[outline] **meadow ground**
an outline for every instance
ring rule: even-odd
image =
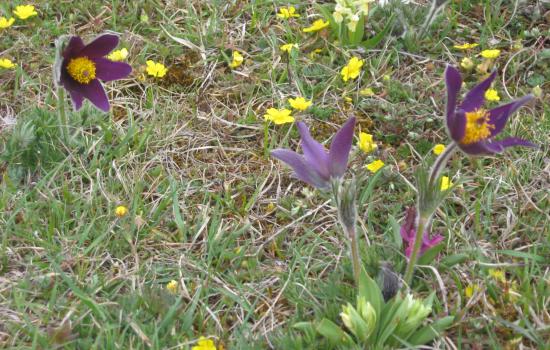
[[[319,6],[331,5],[326,1],[44,1],[34,1],[38,15],[1,30],[0,57],[10,58],[17,66],[0,70],[0,349],[190,349],[200,336],[212,337],[218,349],[285,349],[330,348],[322,339],[312,339],[292,327],[295,323],[328,317],[338,323],[341,305],[353,299],[353,280],[346,245],[328,196],[294,179],[286,166],[268,156],[273,147],[297,148],[299,139],[295,126],[266,124],[263,117],[268,108],[287,106],[287,98],[302,95],[312,98],[313,106],[296,116],[311,126],[314,137],[325,142],[348,117],[357,116],[359,130],[373,134],[379,149],[368,155],[354,147],[349,171],[370,185],[359,187],[359,227],[363,259],[373,270],[380,259],[391,263],[396,272],[403,273],[406,263],[395,227],[402,220],[404,208],[415,203],[413,173],[424,158],[431,164],[433,145],[449,141],[444,127],[445,89],[443,74],[447,62],[458,66],[464,56],[481,63],[480,49],[502,49],[494,64],[499,74],[494,86],[504,103],[542,87],[542,94],[514,115],[503,132],[532,140],[539,149],[513,148],[498,156],[474,158],[455,155],[446,174],[462,184],[451,193],[435,216],[434,229],[445,237],[438,259],[418,269],[413,292],[420,296],[436,290],[432,319],[447,314],[457,315],[454,325],[429,347],[454,349],[519,348],[544,349],[550,338],[550,238],[548,137],[550,128],[548,89],[550,7],[547,1],[449,1],[421,37],[410,34],[422,26],[431,4],[421,0],[393,12],[390,7],[374,9],[366,24],[366,36],[373,37],[393,20],[390,30],[373,49],[342,47],[327,30],[307,34],[301,30],[320,17]],[[105,84],[112,105],[110,113],[102,113],[87,102],[78,113],[68,109],[70,139],[61,137],[56,115],[57,95],[51,75],[56,37],[76,33],[87,42],[106,30],[119,34],[134,71],[127,79]],[[364,64],[359,78],[343,83],[340,71],[352,56],[362,57]],[[163,78],[149,77],[144,69],[147,59],[164,63],[169,70]],[[295,5],[301,17],[284,20],[276,16],[279,6]],[[378,158],[387,166],[371,177],[364,165]],[[244,56],[243,64],[233,70],[229,67],[234,49]],[[4,0],[0,5],[0,16],[9,15],[16,4]],[[452,47],[463,42],[479,43],[479,47],[464,51]],[[289,56],[279,48],[286,43],[300,44]],[[465,78],[468,87],[480,78],[474,70]],[[115,208],[123,204],[130,211],[117,218]],[[172,279],[178,282],[175,294],[165,287]]]

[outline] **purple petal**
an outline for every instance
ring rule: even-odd
[[[404,242],[410,243],[414,241],[414,238],[416,233],[414,229],[408,231],[402,226],[400,229],[400,234]]]
[[[531,100],[534,97],[531,95],[527,95],[512,102],[495,108],[489,111],[489,123],[494,125],[495,127],[491,132],[491,136],[494,136],[501,132],[505,125],[510,115],[512,114],[524,104]]]
[[[410,258],[411,254],[412,254],[413,244],[409,244],[406,249],[405,252],[406,257],[409,258]]]
[[[462,79],[459,71],[452,66],[448,65],[445,71],[445,78],[447,93],[446,117],[447,125],[453,125],[453,119],[455,115],[457,100],[460,89],[462,85]]]
[[[462,151],[470,155],[491,154],[495,153],[496,152],[490,150],[486,147],[487,143],[485,142],[476,142],[478,143],[474,143],[466,145],[462,144],[458,144]]]
[[[423,242],[422,244],[426,246],[428,248],[430,248],[440,243],[444,238],[442,235],[438,234],[437,234],[430,238],[428,234],[426,232],[423,237]]]
[[[304,157],[300,155],[295,152],[285,149],[276,149],[271,152],[271,156],[282,161],[288,165],[292,168],[296,177],[301,180],[315,187],[322,189],[329,187],[329,182],[323,179],[319,173],[308,165]]]
[[[68,90],[69,93],[75,110],[77,111],[81,109],[83,103],[84,97],[79,93],[73,90]]]
[[[460,107],[462,109],[466,112],[470,112],[479,109],[483,104],[485,100],[484,94],[488,90],[496,76],[496,71],[494,71],[489,77],[477,85],[467,93],[465,97],[463,102]]]
[[[61,83],[66,90],[71,94],[71,98],[73,98],[73,94],[79,95],[89,100],[98,108],[106,112],[109,112],[109,102],[104,89],[99,80],[95,79],[88,84],[81,84],[75,81],[67,72],[66,68],[63,66],[61,74]],[[82,105],[80,100],[80,105],[76,102],[79,102],[78,97],[72,101],[75,103],[75,109],[78,110]]]
[[[463,139],[465,131],[466,123],[466,118],[464,110],[459,110],[454,113],[454,117],[450,119],[447,119],[447,125],[448,131],[452,139],[458,143]]]
[[[83,84],[79,85],[79,89],[77,91],[80,93],[99,109],[103,111],[108,112],[110,107],[108,99],[104,89],[101,83],[97,79],[93,79],[89,84],[85,85]]]
[[[308,128],[304,122],[298,122],[297,125],[301,138],[301,146],[304,154],[305,160],[327,179],[330,177],[328,163],[328,155],[323,145],[318,142],[312,138]]]
[[[131,66],[126,63],[122,62],[114,62],[108,59],[104,58],[94,58],[93,60],[96,65],[96,77],[101,80],[106,82],[120,79],[124,78],[130,74],[132,70]]]
[[[84,47],[85,46],[81,38],[77,36],[72,36],[69,41],[63,53],[63,57],[67,60],[73,57],[79,53]]]
[[[404,241],[409,242],[413,240],[414,240],[415,232],[416,210],[417,209],[413,206],[406,209],[405,219],[403,224],[400,229],[400,233]]]
[[[95,39],[90,43],[83,48],[79,53],[80,56],[85,56],[89,58],[96,58],[105,56],[108,54],[118,45],[119,39],[117,35],[109,34],[103,34]]]
[[[536,145],[526,140],[514,137],[510,137],[499,141],[486,142],[484,146],[488,150],[492,153],[499,153],[505,150],[506,148],[515,146],[536,147]]]
[[[352,144],[355,123],[356,119],[353,117],[349,119],[335,135],[331,144],[329,154],[329,164],[331,177],[342,177],[347,168],[348,159]]]

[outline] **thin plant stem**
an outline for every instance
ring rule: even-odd
[[[359,242],[356,231],[355,222],[355,214],[353,214],[353,220],[347,219],[346,220],[344,211],[349,210],[344,208],[351,203],[343,203],[350,198],[343,200],[341,197],[341,189],[342,183],[338,180],[332,181],[332,188],[333,200],[337,209],[340,226],[341,226],[349,241],[350,255],[352,263],[353,274],[356,285],[358,285],[362,265],[359,250]],[[355,192],[353,190],[353,196],[355,196]],[[355,201],[353,201],[353,206],[355,206]]]
[[[421,215],[419,215],[417,229],[413,248],[406,270],[404,277],[405,285],[409,286],[412,280],[414,270],[418,257],[419,252],[421,247],[422,240],[425,229],[429,220]]]
[[[428,185],[428,189],[434,186],[441,172],[446,165],[449,159],[458,149],[458,145],[454,142],[453,142],[446,146],[444,152],[439,155],[431,169]]]
[[[65,107],[65,92],[62,87],[58,87],[57,91],[58,99],[57,103],[58,115],[58,122],[61,134],[64,141],[68,141],[69,137],[68,128],[68,122]]]
[[[264,157],[267,158],[269,157],[269,125],[268,121],[265,121],[264,124],[264,133],[263,138],[264,136],[263,143],[264,153]]]
[[[417,226],[413,248],[411,254],[406,270],[404,278],[405,286],[410,286],[414,271],[415,266],[417,262],[422,242],[424,232],[429,228],[430,221],[433,214],[437,208],[434,208],[430,205],[419,205],[427,203],[419,203]],[[433,191],[434,187],[438,187],[437,180],[441,172],[448,162],[450,158],[458,148],[458,146],[454,141],[445,148],[444,152],[439,155],[431,169],[427,187],[424,191]]]
[[[352,264],[355,283],[358,284],[360,275],[361,267],[361,259],[359,253],[359,242],[357,238],[355,227],[349,227],[351,228],[346,228],[350,243],[350,247]]]

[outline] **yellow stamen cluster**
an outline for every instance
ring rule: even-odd
[[[491,134],[491,130],[495,128],[495,126],[489,123],[489,114],[484,109],[480,109],[470,112],[466,112],[466,122],[464,136],[460,142],[467,145],[481,141],[488,138]]]
[[[69,74],[73,79],[82,84],[88,84],[96,78],[96,67],[95,63],[86,57],[78,57],[70,60],[67,66],[67,70]]]

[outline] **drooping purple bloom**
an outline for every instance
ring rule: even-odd
[[[277,149],[272,151],[271,155],[289,165],[294,171],[294,175],[299,179],[311,185],[320,189],[329,189],[331,178],[341,178],[347,169],[348,159],[352,144],[354,132],[355,118],[353,117],[347,121],[335,135],[330,146],[328,153],[323,145],[313,139],[306,124],[298,121],[297,125],[301,138],[301,146],[303,151],[303,155],[287,149]]]
[[[121,79],[129,75],[132,70],[131,66],[123,62],[115,62],[110,60],[105,57],[118,45],[119,40],[118,36],[110,34],[102,34],[86,46],[80,37],[76,36],[71,37],[67,46],[62,54],[62,60],[60,70],[59,82],[69,93],[75,109],[79,110],[82,106],[84,98],[88,99],[92,103],[99,109],[107,112],[110,107],[108,99],[100,80],[106,82]]]
[[[531,99],[533,95],[528,95],[504,105],[488,110],[484,109],[485,93],[490,87],[496,76],[496,71],[468,92],[462,103],[458,105],[458,97],[462,83],[462,78],[459,71],[451,66],[446,66],[445,77],[447,92],[446,122],[449,135],[465,153],[473,155],[499,153],[508,147],[519,146],[535,147],[534,143],[515,137],[511,137],[500,140],[492,139],[502,131],[510,115]]]
[[[410,258],[414,245],[415,241],[416,231],[416,207],[409,207],[406,211],[405,220],[403,224],[400,229],[400,233],[404,242],[408,244],[405,250],[405,255]],[[425,231],[423,234],[421,248],[419,252],[419,257],[427,250],[435,246],[441,242],[444,237],[438,233],[431,238],[429,233]]]

